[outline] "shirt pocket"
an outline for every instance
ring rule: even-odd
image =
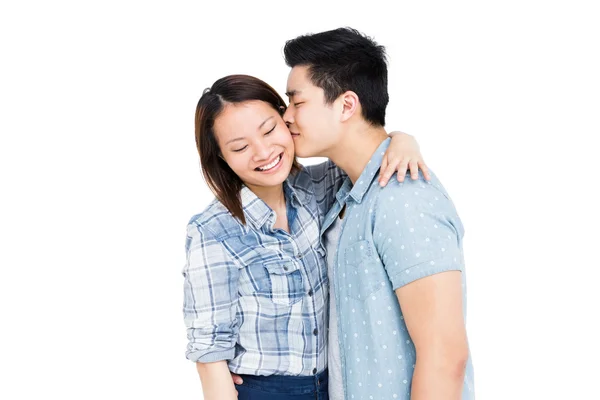
[[[385,286],[385,283],[388,278],[386,273],[374,248],[368,240],[363,240],[350,245],[345,249],[344,256],[344,261],[345,265],[340,270],[342,274],[344,270],[346,275],[342,280],[342,289],[348,297],[363,301],[371,295]]]
[[[250,264],[248,270],[256,295],[262,297],[269,298],[273,303],[286,306],[290,306],[296,303],[302,299],[304,294],[302,274],[298,264],[294,261],[278,260],[274,260],[265,262]]]

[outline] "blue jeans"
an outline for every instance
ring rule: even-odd
[[[266,376],[240,375],[243,380],[243,385],[235,385],[238,395],[238,400],[328,400],[328,379],[327,370],[312,376],[282,376],[278,375]]]

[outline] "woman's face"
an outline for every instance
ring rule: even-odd
[[[223,158],[231,168],[249,188],[257,187],[268,187],[281,185],[288,176],[294,161],[294,144],[288,128],[279,114],[270,104],[262,101],[249,101],[238,104],[227,104],[224,109],[214,122],[214,130]]]

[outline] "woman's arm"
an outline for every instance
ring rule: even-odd
[[[383,158],[379,180],[380,186],[385,186],[394,172],[398,172],[397,176],[399,181],[403,183],[408,168],[410,168],[412,178],[417,180],[419,167],[426,181],[430,179],[429,171],[420,152],[419,146],[413,136],[399,131],[390,132],[391,142]],[[324,217],[330,209],[336,198],[336,194],[347,177],[346,173],[329,160],[322,163],[302,167],[313,182],[306,182],[302,174],[298,174],[290,181],[295,185],[306,188],[312,185],[311,190],[316,197],[320,216]]]
[[[197,362],[196,365],[199,376],[202,384],[204,400],[237,400],[237,392],[233,383],[231,375],[226,361],[216,361],[218,362],[204,363]]]
[[[187,253],[187,262],[183,272],[184,278],[184,318],[187,328],[188,344],[186,357],[195,362],[202,383],[205,399],[229,399],[228,394],[233,394],[232,400],[238,397],[226,362],[234,358],[240,323],[236,317],[238,306],[238,289],[239,269],[235,261],[211,231],[202,227],[193,221],[188,226],[188,231],[186,247]]]

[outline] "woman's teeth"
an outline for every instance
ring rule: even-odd
[[[281,153],[274,161],[269,164],[268,164],[264,166],[256,168],[261,171],[265,171],[270,169],[274,167],[274,166],[278,164],[281,158]]]

